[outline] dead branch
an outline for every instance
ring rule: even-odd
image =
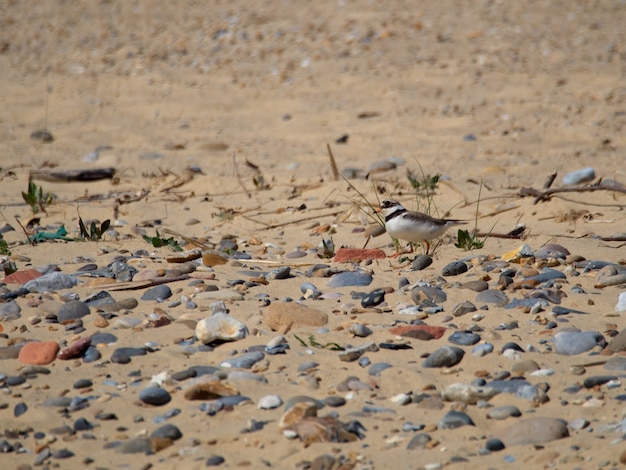
[[[535,197],[533,204],[548,200],[554,195],[560,193],[576,193],[602,191],[612,191],[626,194],[626,188],[615,186],[602,186],[601,181],[593,185],[577,187],[567,187],[547,189],[543,191],[537,190],[533,188],[521,188],[519,191],[519,196],[524,197]]]
[[[238,170],[238,167],[236,159],[236,154],[234,150],[233,149],[232,157],[234,168],[234,172],[237,179],[239,183],[243,189],[245,193],[249,200],[252,197],[250,193],[245,186],[242,180]]]

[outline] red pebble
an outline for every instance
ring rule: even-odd
[[[405,326],[400,326],[389,329],[390,333],[398,336],[414,338],[415,339],[425,340],[438,339],[442,337],[447,328],[427,325],[409,325]]]
[[[62,360],[66,360],[74,358],[79,357],[87,350],[91,343],[91,337],[86,337],[75,342],[71,345],[64,349],[59,353],[57,357]]]
[[[363,260],[372,259],[382,259],[386,258],[384,251],[379,249],[368,249],[346,248],[339,248],[335,255],[334,262],[359,262]]]
[[[22,285],[31,280],[42,276],[42,273],[34,269],[29,269],[27,270],[17,271],[5,277],[2,282],[9,284],[17,284]]]
[[[59,344],[53,341],[43,342],[32,341],[25,344],[20,350],[18,357],[21,363],[37,365],[45,365],[54,361],[59,350]]]

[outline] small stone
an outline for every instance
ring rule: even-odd
[[[356,360],[366,352],[375,352],[379,350],[378,346],[373,341],[357,347],[349,348],[339,352],[338,356],[341,361],[346,362],[351,362]]]
[[[154,300],[160,302],[165,300],[172,296],[172,292],[169,286],[165,285],[166,284],[161,284],[149,289],[142,295],[141,300],[150,301]]]
[[[198,322],[195,329],[195,336],[202,344],[209,344],[216,341],[237,341],[246,337],[249,333],[248,329],[245,324],[228,314],[222,313],[217,313],[212,316],[204,319]]]
[[[155,406],[161,406],[166,404],[171,401],[171,395],[165,390],[157,386],[150,386],[145,388],[139,393],[139,397],[141,401],[147,404]]]
[[[376,289],[366,294],[366,295],[361,298],[361,306],[364,308],[374,307],[384,302],[385,298],[385,293],[386,293],[384,289]]]
[[[21,317],[21,308],[18,303],[12,300],[4,303],[0,303],[0,322],[6,322],[18,319]]]
[[[516,407],[512,405],[503,406],[491,409],[487,414],[488,419],[498,420],[502,420],[506,419],[510,417],[517,417],[521,416],[521,411]]]
[[[360,323],[354,323],[352,324],[351,324],[348,330],[351,334],[357,337],[365,337],[370,336],[373,332],[371,329],[364,325]]]
[[[521,445],[544,445],[548,442],[569,436],[566,420],[544,417],[534,417],[516,421],[516,422],[507,428],[498,431],[498,438],[502,440],[507,447]]]
[[[489,343],[485,343],[477,345],[473,348],[471,354],[474,356],[478,357],[482,357],[493,352],[494,348],[493,344]]]
[[[466,314],[469,313],[477,311],[477,307],[471,302],[469,301],[465,301],[456,305],[454,308],[452,312],[453,316],[458,317]]]
[[[464,331],[457,331],[452,334],[448,339],[449,342],[454,344],[466,346],[471,345],[478,343],[481,339],[480,335],[472,332]]]
[[[598,332],[590,331],[579,332],[571,331],[563,331],[555,334],[553,339],[555,352],[564,355],[577,355],[589,351],[597,345],[604,341],[604,337]]]
[[[610,381],[617,380],[618,376],[591,376],[584,379],[583,386],[588,389],[600,386]]]
[[[19,352],[18,358],[20,362],[27,364],[42,365],[48,364],[54,361],[60,348],[58,344],[55,341],[39,342],[34,341],[24,344]]]
[[[219,455],[213,455],[209,457],[206,459],[205,464],[206,467],[210,467],[219,466],[225,462],[225,458]]]
[[[287,279],[290,277],[291,273],[291,268],[288,266],[282,266],[271,271],[268,276],[268,279],[278,280],[282,280]]]
[[[462,284],[461,287],[477,292],[481,292],[488,289],[489,285],[486,281],[482,280],[472,280],[474,281],[469,281]]]
[[[489,304],[493,304],[498,307],[503,307],[510,302],[509,301],[508,297],[501,291],[493,289],[489,289],[484,291],[479,292],[476,297],[476,302],[479,303]]]
[[[147,353],[146,349],[140,348],[124,347],[122,348],[118,348],[114,350],[111,356],[111,362],[122,364],[126,364],[130,362],[132,357],[146,355]]]
[[[426,433],[422,432],[414,435],[409,442],[407,446],[407,450],[426,449],[428,445],[432,440],[431,436]]]
[[[336,252],[334,260],[336,263],[349,262],[360,262],[365,260],[374,259],[383,259],[387,257],[383,250],[377,249],[366,249],[344,248],[339,248]]]
[[[442,303],[447,300],[447,296],[445,292],[441,288],[432,286],[425,285],[417,286],[411,290],[411,299],[414,303],[419,305],[423,300],[427,300],[436,303]]]
[[[129,454],[140,453],[147,454],[152,452],[152,444],[149,438],[138,437],[123,442],[117,447],[116,452],[123,454]]]
[[[494,388],[481,386],[470,385],[462,383],[455,383],[446,387],[442,393],[442,399],[448,401],[456,401],[472,405],[477,403],[480,401],[488,401],[500,392]]]
[[[333,395],[326,397],[324,400],[324,404],[331,407],[340,407],[345,405],[347,401],[346,400],[346,399],[340,396],[334,395]]]
[[[207,252],[202,257],[202,262],[204,266],[212,267],[225,264],[228,262],[228,258],[216,252]]]
[[[422,367],[429,368],[451,367],[459,363],[463,359],[464,353],[462,349],[450,346],[443,346],[432,353],[426,358],[422,364]]]
[[[282,399],[277,395],[267,395],[259,399],[258,405],[257,405],[259,409],[275,409],[283,404]]]
[[[455,276],[464,273],[468,271],[468,266],[465,262],[461,261],[455,261],[446,265],[442,270],[442,275],[446,277],[451,276]]]
[[[466,425],[475,426],[475,424],[469,415],[461,411],[451,410],[444,415],[441,419],[438,424],[439,429],[455,429]]]
[[[385,370],[393,367],[391,364],[382,362],[380,363],[376,363],[371,365],[368,371],[368,375],[373,376],[379,376],[381,372]]]
[[[255,352],[246,353],[234,358],[226,360],[220,363],[220,367],[225,368],[237,368],[250,369],[253,365],[262,360],[265,356],[264,352],[257,351],[253,351]]]
[[[408,325],[406,326],[399,326],[388,329],[390,333],[397,336],[407,337],[417,339],[428,341],[429,340],[442,338],[448,328],[426,325]]]
[[[505,446],[503,442],[499,439],[495,438],[491,438],[486,441],[485,446],[486,449],[491,452],[496,452],[505,449]]]
[[[182,433],[178,427],[172,424],[166,424],[153,431],[150,437],[153,439],[156,438],[162,438],[169,439],[173,441],[177,440],[183,437]]]
[[[62,306],[61,310],[57,313],[57,320],[60,322],[66,322],[68,321],[82,318],[90,314],[90,310],[88,306],[84,303],[78,300],[74,300],[68,302]]]
[[[583,169],[567,173],[563,178],[563,185],[573,185],[581,183],[589,182],[595,179],[595,171],[592,167],[588,167]]]
[[[226,383],[218,381],[213,377],[202,377],[192,380],[183,390],[185,400],[203,400],[205,401],[218,399],[222,397],[229,397],[241,395],[238,390]]]
[[[417,271],[423,270],[424,269],[431,265],[433,261],[431,257],[429,255],[423,254],[419,254],[421,255],[416,256],[411,265],[412,266],[412,270]]]

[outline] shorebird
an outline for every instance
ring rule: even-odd
[[[440,219],[432,217],[424,213],[409,211],[398,202],[393,200],[384,200],[376,211],[382,213],[385,218],[386,231],[391,237],[407,241],[411,243],[411,252],[413,252],[413,243],[426,243],[426,254],[428,254],[430,247],[430,240],[438,237],[444,234],[449,227],[465,223],[464,221],[453,219]]]

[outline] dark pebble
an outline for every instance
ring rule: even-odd
[[[538,281],[536,282],[543,283],[551,280],[560,279],[566,279],[566,275],[563,272],[552,269],[546,269],[545,271],[537,275],[526,278],[524,279],[529,280]]]
[[[469,345],[473,345],[479,342],[482,338],[478,334],[466,331],[457,331],[452,334],[448,339],[448,341],[454,344],[467,346]]]
[[[389,368],[390,368],[394,367],[390,364],[388,363],[375,363],[370,367],[368,371],[368,375],[373,376],[379,376],[381,372]]]
[[[485,444],[485,448],[491,452],[495,452],[503,450],[505,447],[504,443],[499,439],[495,438],[490,438],[492,439],[487,440]]]
[[[206,461],[205,466],[210,467],[214,466],[218,466],[224,463],[226,461],[225,460],[222,456],[218,455],[214,455],[209,457]]]
[[[197,376],[197,372],[194,368],[189,368],[182,371],[176,372],[171,375],[171,379],[178,381],[183,381]]]
[[[116,336],[110,333],[97,333],[91,336],[91,344],[93,345],[104,344],[108,345],[116,343],[118,339]]]
[[[18,403],[14,408],[14,417],[18,417],[24,414],[28,411],[28,407],[26,404],[22,402],[23,403]]]
[[[429,355],[422,364],[422,367],[428,368],[451,367],[459,363],[463,359],[464,351],[459,348],[451,346],[443,346]]]
[[[139,396],[140,400],[145,403],[156,406],[161,406],[166,404],[171,401],[171,395],[165,390],[159,387],[155,386],[150,386],[140,391]]]
[[[174,441],[179,439],[183,437],[183,435],[179,428],[172,424],[165,424],[157,429],[151,434],[151,438],[168,438]]]
[[[241,368],[246,369],[250,369],[253,365],[261,360],[265,357],[264,353],[260,351],[253,352],[247,353],[235,358],[226,360],[221,363],[221,367]]]
[[[93,425],[85,418],[78,418],[74,423],[74,431],[78,432],[79,431],[87,431],[93,429]]]
[[[80,389],[92,387],[93,383],[91,380],[87,379],[79,379],[73,384],[73,388],[76,389]]]
[[[100,360],[101,358],[101,354],[97,347],[92,345],[87,348],[83,355],[83,361],[86,363],[94,362]]]
[[[66,303],[62,307],[57,315],[57,321],[62,322],[66,322],[70,320],[74,320],[82,318],[90,314],[90,310],[88,306],[82,302],[77,300],[73,300]]]
[[[11,386],[18,386],[23,384],[26,382],[26,378],[21,376],[7,376],[5,381],[6,385]]]
[[[514,342],[508,342],[502,346],[501,352],[503,352],[509,349],[510,349],[521,352],[525,352],[523,348],[516,343]]]
[[[163,285],[158,285],[148,290],[142,295],[141,299],[147,301],[154,300],[160,302],[172,296],[172,292],[169,286],[162,284]]]
[[[111,356],[111,362],[122,364],[126,364],[131,361],[131,357],[147,355],[147,351],[145,349],[141,348],[124,347],[122,348],[117,348]]]
[[[54,138],[52,134],[48,130],[42,129],[44,130],[38,130],[34,131],[30,134],[30,138],[34,140],[39,141],[43,143],[50,143],[54,141]]]
[[[407,450],[425,449],[427,445],[432,439],[430,435],[426,433],[422,432],[416,434],[409,442],[407,446]]]
[[[617,376],[592,376],[585,378],[583,384],[585,388],[591,388],[602,385],[608,382],[613,380],[617,380]]]
[[[56,450],[52,453],[52,457],[58,459],[64,459],[73,457],[75,454],[71,451],[68,449],[65,448]]]
[[[346,399],[340,396],[336,395],[332,395],[327,397],[324,399],[324,404],[331,407],[340,407],[345,405],[346,403]]]
[[[366,367],[370,365],[371,364],[371,360],[366,356],[363,356],[359,358],[357,362],[358,362],[359,366],[364,367]]]
[[[380,343],[379,346],[381,349],[396,350],[401,350],[414,349],[411,345],[403,343]]]
[[[269,275],[269,279],[283,280],[289,278],[291,274],[291,268],[288,266],[284,266],[275,269],[271,271]]]
[[[369,293],[364,296],[361,300],[361,307],[365,308],[377,306],[385,300],[385,291],[382,289],[375,289]]]
[[[370,285],[372,281],[372,277],[369,273],[362,271],[347,271],[345,272],[337,273],[330,278],[327,284],[329,287],[333,287],[360,286],[366,286]]]
[[[468,267],[466,263],[462,261],[455,261],[446,265],[442,270],[442,276],[453,276],[458,275],[464,273],[468,271]]]
[[[420,254],[413,260],[412,265],[412,270],[419,271],[424,269],[431,265],[433,261],[431,257],[428,255],[424,254]]]
[[[455,429],[466,425],[475,426],[475,424],[469,416],[465,413],[461,411],[451,410],[444,415],[441,419],[438,424],[439,429]]]

